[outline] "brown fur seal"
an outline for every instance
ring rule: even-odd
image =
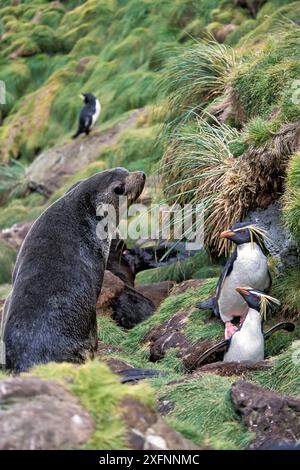
[[[75,185],[40,216],[29,231],[18,256],[13,276],[13,288],[4,308],[1,337],[6,351],[6,368],[15,372],[25,371],[36,364],[52,361],[82,363],[87,358],[93,356],[97,342],[96,313],[96,304],[101,288],[103,276],[109,251],[110,240],[99,239],[98,227],[99,219],[96,212],[100,205],[112,204],[118,210],[119,196],[126,196],[129,204],[139,196],[143,189],[146,176],[141,172],[129,173],[125,168],[118,168],[99,173]]]

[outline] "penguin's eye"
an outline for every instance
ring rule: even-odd
[[[125,191],[125,186],[124,184],[120,184],[120,185],[115,187],[114,190],[115,194],[119,195],[123,195]]]

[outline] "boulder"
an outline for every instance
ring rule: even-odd
[[[93,419],[82,407],[77,399],[62,386],[56,382],[46,381],[33,377],[16,377],[0,381],[0,449],[32,450],[45,449],[49,450],[79,448],[88,440],[94,430]]]
[[[122,416],[125,421],[127,428],[127,436],[130,448],[137,450],[185,450],[200,449],[196,445],[186,439],[179,433],[175,431],[166,424],[156,411],[150,409],[143,404],[128,397],[123,400],[122,405]]]
[[[280,394],[260,387],[244,380],[239,380],[232,385],[231,390],[231,397],[236,410],[241,414],[242,419],[246,426],[256,433],[256,439],[250,446],[251,449],[256,449],[267,448],[276,444],[291,443],[296,442],[300,435],[300,397],[294,397]]]
[[[24,240],[32,225],[32,222],[27,222],[23,223],[17,223],[8,228],[0,230],[0,240],[2,240],[9,244],[9,245],[17,251],[19,251],[20,248]]]
[[[285,268],[293,266],[299,263],[299,254],[296,243],[292,235],[284,225],[282,219],[282,206],[279,200],[264,209],[259,208],[253,211],[249,212],[245,218],[245,221],[255,223],[265,230],[267,231],[267,237],[265,241],[266,246],[272,256],[275,257],[278,262],[278,268],[283,271]]]
[[[96,305],[96,311],[98,315],[106,315],[112,317],[116,322],[120,326],[128,329],[133,327],[153,314],[155,306],[151,299],[146,297],[132,287],[127,285],[116,275],[109,271],[105,271],[102,285],[102,289]]]

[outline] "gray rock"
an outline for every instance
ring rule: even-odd
[[[51,381],[47,381],[34,377],[16,377],[0,381],[0,449],[39,450],[48,450],[79,448],[88,440],[94,430],[94,424],[92,418],[82,407],[76,398],[59,384]]]
[[[277,201],[265,209],[257,209],[248,213],[244,220],[255,223],[265,230],[267,231],[268,237],[265,241],[266,246],[272,256],[276,258],[278,262],[278,268],[281,270],[295,265],[299,263],[299,251],[295,240],[292,235],[284,225],[282,221],[282,207],[281,202]]]
[[[300,398],[291,396],[281,395],[277,393],[260,387],[244,380],[239,380],[232,385],[231,390],[231,397],[236,410],[241,414],[243,422],[252,431],[256,433],[256,438],[249,447],[252,449],[258,449],[269,448],[275,445],[291,443],[295,443],[300,434]]]

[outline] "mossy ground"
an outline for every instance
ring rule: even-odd
[[[95,421],[96,427],[95,431],[85,446],[86,449],[126,449],[127,445],[126,438],[126,429],[121,416],[121,401],[128,396],[151,407],[154,407],[154,395],[147,383],[140,383],[134,386],[128,385],[121,385],[118,377],[112,373],[106,365],[96,360],[77,367],[67,364],[49,364],[45,366],[38,366],[31,371],[32,375],[45,379],[58,380],[78,398],[82,404],[91,414]]]

